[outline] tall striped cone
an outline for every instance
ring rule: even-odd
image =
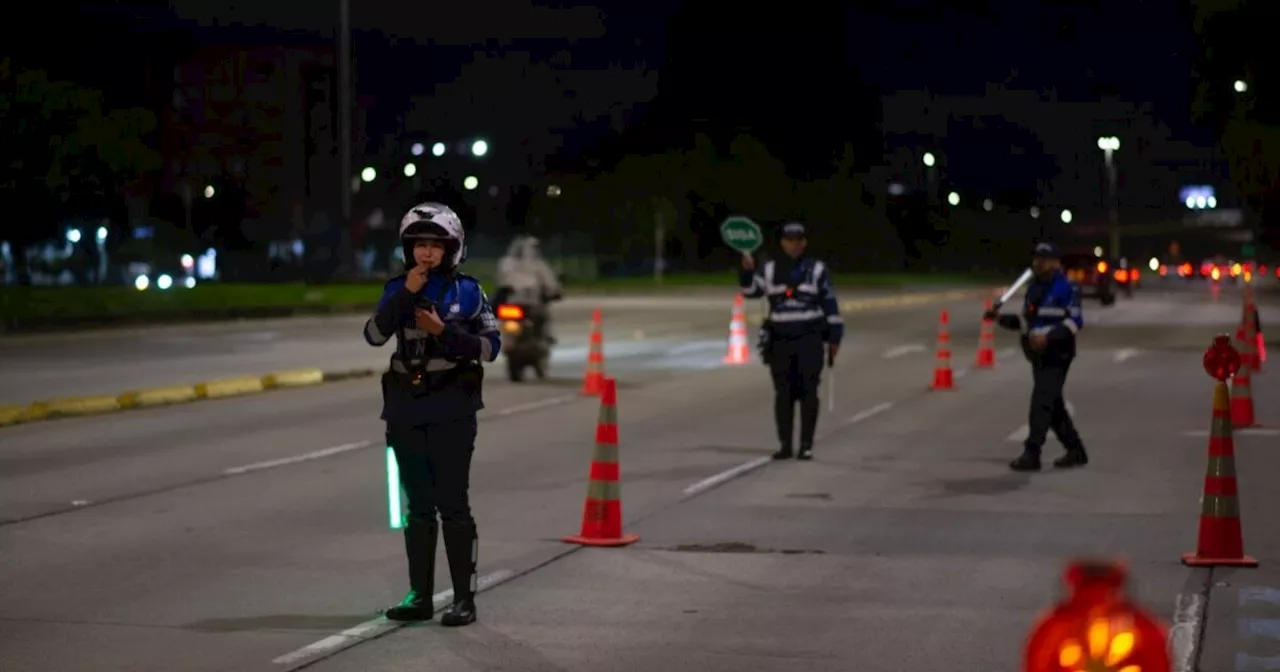
[[[995,368],[994,335],[994,320],[984,318],[981,324],[979,342],[975,368],[982,369]],[[992,299],[987,299],[985,303],[985,310],[990,311],[993,304]]]
[[[1239,428],[1247,428],[1257,426],[1251,386],[1251,374],[1247,365],[1244,353],[1242,353],[1240,370],[1232,377],[1230,400],[1230,413],[1232,426]],[[1249,348],[1250,343],[1245,340],[1244,345]]]
[[[592,323],[586,367],[581,394],[587,396],[597,396],[601,394],[604,378],[604,365],[602,323],[602,314],[599,308],[596,308],[593,313]]]
[[[1257,340],[1256,309],[1251,285],[1245,285],[1241,325],[1237,335],[1239,343],[1237,348],[1240,352],[1243,365],[1251,371],[1256,372],[1260,371],[1260,358],[1256,344]]]
[[[603,546],[612,547],[632,544],[640,538],[635,534],[624,534],[622,530],[622,513],[616,404],[616,381],[612,378],[605,378],[602,383],[600,412],[596,433],[596,441],[590,468],[588,490],[585,502],[580,535],[563,537],[563,542],[589,546]]]
[[[937,340],[936,363],[933,383],[930,389],[939,390],[955,390],[953,372],[951,364],[950,336],[949,331],[949,312],[944,308],[941,312]]]
[[[1227,383],[1219,381],[1214,390],[1213,411],[1208,450],[1208,463],[1202,493],[1197,549],[1194,553],[1184,553],[1182,563],[1189,566],[1258,566],[1257,560],[1244,554],[1234,455],[1233,426],[1229,405]]]
[[[740,292],[735,298],[730,325],[730,333],[728,351],[722,362],[728,364],[741,364],[749,362],[750,358],[744,307],[744,298]]]

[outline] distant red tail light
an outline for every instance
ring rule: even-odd
[[[503,304],[498,306],[496,312],[498,319],[503,320],[523,320],[525,316],[525,311],[521,306],[508,304]]]

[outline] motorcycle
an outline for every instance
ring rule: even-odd
[[[527,306],[514,303],[500,303],[495,310],[502,334],[502,351],[506,361],[508,376],[512,382],[523,382],[525,368],[533,368],[536,377],[541,380],[546,378],[549,366],[550,347],[551,343],[544,333],[538,320],[535,320]]]

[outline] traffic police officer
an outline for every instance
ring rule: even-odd
[[[1069,369],[1076,355],[1076,336],[1084,324],[1079,287],[1069,282],[1061,270],[1058,249],[1051,242],[1036,245],[1032,261],[1033,281],[1027,288],[1022,313],[998,315],[996,310],[989,311],[984,317],[998,320],[1003,328],[1020,332],[1023,351],[1032,367],[1033,384],[1028,425],[1029,431],[1022,455],[1009,464],[1014,471],[1036,471],[1041,468],[1040,453],[1050,429],[1066,447],[1066,454],[1054,461],[1054,466],[1060,468],[1083,466],[1089,462],[1085,448],[1066,407],[1063,391]]]
[[[387,282],[375,315],[365,324],[364,337],[371,346],[385,345],[394,335],[398,341],[387,372],[383,376],[383,411],[388,445],[393,447],[408,500],[408,512],[404,535],[411,590],[401,603],[387,610],[386,617],[400,622],[432,619],[437,533],[441,530],[454,591],[453,601],[440,619],[444,626],[462,626],[476,621],[475,597],[478,538],[469,503],[469,473],[477,430],[477,413],[482,407],[483,362],[495,361],[501,349],[497,320],[478,281],[456,270],[467,256],[462,222],[454,211],[440,203],[424,203],[413,208],[402,220],[399,230],[408,272]]]
[[[775,392],[775,417],[780,448],[772,457],[777,460],[795,457],[802,460],[811,459],[819,408],[818,388],[826,354],[827,366],[832,366],[843,336],[843,322],[826,265],[822,262],[805,256],[807,241],[805,225],[792,221],[782,227],[780,235],[784,256],[776,260],[767,261],[757,274],[754,259],[749,255],[743,256],[739,285],[745,298],[765,297],[769,305],[769,314],[760,331],[760,355],[770,370]],[[798,401],[801,408],[800,444],[798,453],[793,453],[794,408]]]

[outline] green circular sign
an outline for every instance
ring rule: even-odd
[[[728,246],[742,253],[751,253],[758,249],[763,243],[763,235],[759,226],[747,216],[735,215],[725,219],[720,226],[721,237]]]

